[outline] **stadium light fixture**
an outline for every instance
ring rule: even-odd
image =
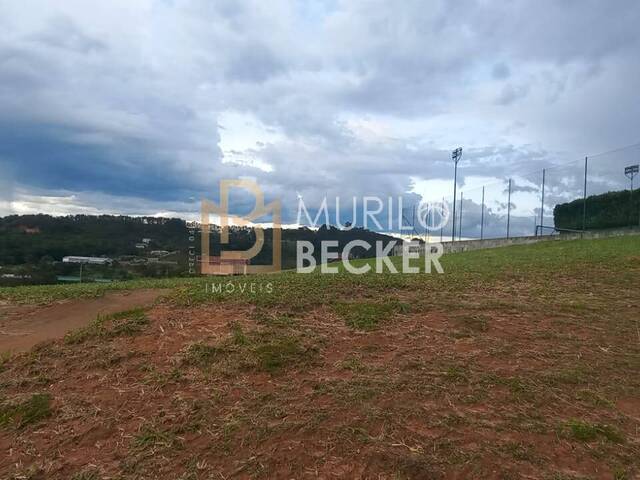
[[[636,175],[640,172],[640,165],[636,164],[636,165],[627,166],[624,171],[626,177],[630,179],[630,198],[629,215],[631,215],[633,207],[633,180]]]
[[[456,207],[457,185],[457,171],[458,163],[462,157],[462,149],[463,148],[459,147],[452,151],[452,158],[455,164],[454,171],[454,182],[453,205],[453,211],[452,216],[453,220],[452,225],[452,242],[455,241],[456,219]]]

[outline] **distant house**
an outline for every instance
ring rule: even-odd
[[[152,239],[150,238],[142,238],[142,243],[146,244],[147,246],[151,241]]]
[[[137,243],[135,246],[135,248],[140,249],[146,249],[148,245],[145,243]]]
[[[164,256],[166,256],[170,254],[170,252],[165,250],[154,250],[150,252],[150,255],[159,257]]]
[[[23,225],[20,225],[16,228],[20,231],[27,234],[37,234],[41,233],[40,228],[38,227],[31,227]]]
[[[250,262],[246,259],[224,259],[219,256],[210,256],[209,259],[208,265],[203,264],[202,259],[198,259],[201,264],[201,272],[212,275],[241,275],[247,273],[247,267]]]
[[[95,257],[73,256],[66,256],[61,260],[65,263],[91,264],[98,265],[111,265],[114,261],[112,259],[104,257]]]
[[[7,279],[32,279],[31,275],[26,274],[24,275],[19,274],[7,273],[8,274],[4,274],[0,275],[0,278]]]

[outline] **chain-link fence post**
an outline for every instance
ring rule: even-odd
[[[460,212],[460,216],[458,234],[458,240],[461,240],[462,226],[463,203],[463,192],[461,192],[460,197],[460,208],[459,206]]]
[[[507,226],[507,232],[506,239],[510,238],[510,221],[511,201],[511,192],[512,182],[511,178],[509,178],[508,185],[508,205]]]
[[[481,225],[480,236],[481,240],[483,239],[484,225],[484,219],[485,199],[485,188],[483,185],[482,190],[482,198],[481,219]]]
[[[586,208],[587,202],[587,187],[588,165],[588,157],[585,157],[584,170],[584,178],[583,201],[583,224],[582,228],[583,232],[586,231],[586,220],[587,206]]]
[[[544,211],[545,191],[546,169],[542,169],[542,178],[541,197],[541,201],[540,224],[540,234],[543,235],[544,233]],[[538,233],[538,228],[536,228],[536,236]]]
[[[442,243],[443,239],[443,235],[444,221],[441,220],[440,238],[440,243]],[[442,208],[444,209],[445,202],[445,198],[443,196],[442,201]]]

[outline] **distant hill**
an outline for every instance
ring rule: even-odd
[[[184,220],[174,218],[75,215],[56,217],[41,214],[37,215],[14,215],[0,218],[0,265],[36,264],[43,261],[58,261],[68,255],[89,256],[107,256],[113,258],[128,255],[140,255],[152,250],[180,251],[185,255],[189,247],[195,245],[199,254],[200,239],[198,234],[194,242],[190,242],[187,224]],[[349,240],[361,239],[374,244],[378,239],[387,244],[392,237],[360,228],[341,230],[334,227],[322,226],[318,231],[305,228],[282,230],[283,267],[295,266],[295,245],[297,240],[307,240],[315,244],[318,255],[320,240],[337,240],[340,251]],[[253,246],[256,234],[250,228],[232,227],[230,234],[230,242],[224,249],[243,250]],[[267,229],[265,235],[265,246],[259,256],[254,259],[254,263],[268,263],[271,259],[271,231]],[[220,252],[219,227],[212,227],[211,237],[212,255]],[[354,250],[356,257],[369,257],[375,255],[375,251],[366,252]],[[148,239],[148,245],[143,249],[135,247],[144,240]]]
[[[185,221],[178,219],[156,218],[152,217],[102,216],[78,215],[55,217],[48,215],[12,215],[0,219],[0,264],[9,265],[35,263],[46,257],[59,260],[68,255],[93,256],[105,256],[133,255],[137,253],[136,244],[147,238],[152,239],[154,249],[177,250],[186,248],[188,237]]]

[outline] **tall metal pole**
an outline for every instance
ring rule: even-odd
[[[415,205],[413,205],[412,210],[412,222],[413,234],[417,235],[417,231],[415,227],[415,219],[416,209]]]
[[[458,147],[452,153],[452,158],[454,161],[455,166],[454,169],[454,186],[453,203],[452,242],[455,241],[456,219],[456,214],[455,207],[456,209],[457,189],[457,169],[458,163],[462,155],[462,148]]]
[[[507,239],[510,238],[510,220],[511,200],[511,189],[512,181],[513,180],[509,179],[508,186],[508,206],[507,227]]]
[[[634,178],[640,171],[640,165],[636,164],[637,165],[632,165],[625,168],[625,174],[630,180],[630,204],[628,213],[629,225],[633,225],[634,221],[632,220],[633,198],[633,182]]]
[[[428,210],[427,211],[426,222],[425,233],[424,238],[425,236],[425,243],[429,243],[430,242],[430,238],[429,234],[431,226],[430,222],[431,214],[431,209],[430,209]]]
[[[458,232],[458,239],[461,240],[462,226],[463,203],[463,192],[461,192],[460,203],[460,220]]]
[[[452,238],[452,242],[455,241],[456,219],[456,210],[457,188],[457,167],[458,163],[457,159],[455,159],[454,176],[454,182],[453,205],[453,213]]]
[[[630,186],[630,200],[629,217],[630,221],[629,222],[630,227],[632,224],[632,218],[633,198],[633,176],[632,174],[630,181],[631,181]]]
[[[441,218],[440,240],[440,243],[442,243],[443,239],[443,233],[444,223]],[[442,202],[442,206],[444,212],[444,210],[445,198],[443,197]]]
[[[483,185],[482,190],[482,200],[481,219],[481,233],[480,231],[481,241],[483,238],[484,216],[485,200],[485,188]]]
[[[587,185],[588,163],[588,158],[589,157],[585,156],[584,173],[584,179],[583,202],[583,221],[582,230],[586,232],[586,216],[587,210],[586,206],[587,200]]]
[[[540,222],[541,229],[541,234],[543,234],[544,220],[544,207],[545,187],[546,173],[546,169],[542,169],[542,180],[541,201]],[[536,228],[536,232],[537,234],[537,230]]]
[[[639,209],[638,207],[639,213],[639,219],[638,226],[640,226],[640,203],[639,205]]]

